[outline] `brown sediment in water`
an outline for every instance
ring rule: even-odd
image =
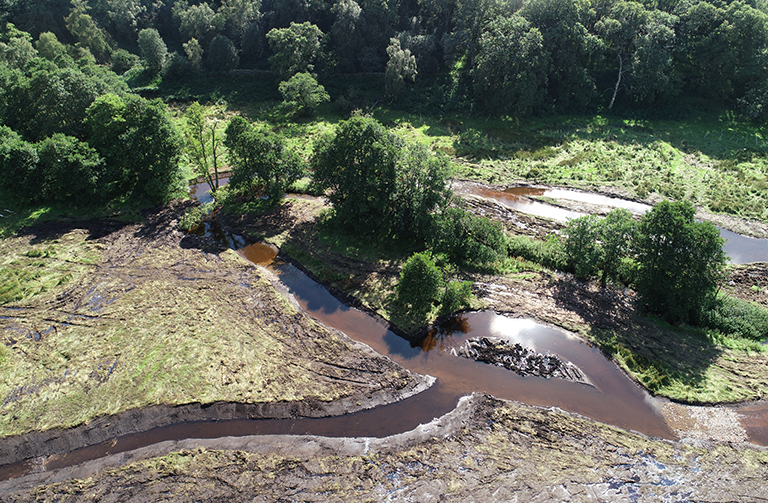
[[[458,192],[493,200],[514,210],[544,218],[563,222],[568,219],[575,218],[591,213],[603,213],[613,208],[625,208],[637,214],[641,214],[650,209],[651,205],[599,194],[565,189],[524,186],[500,188],[471,183],[457,183],[456,187]],[[724,250],[734,264],[768,261],[768,239],[739,234],[734,231],[745,231],[763,236],[768,233],[768,226],[757,222],[748,228],[731,221],[728,216],[700,212],[698,218],[703,218],[718,224],[721,237],[725,240]],[[544,203],[534,199],[538,197],[544,197],[557,201],[557,205]],[[734,230],[723,228],[724,225]]]
[[[430,342],[422,344],[422,346],[415,348],[405,341],[408,347],[402,346],[402,339],[397,338],[394,334],[390,335],[386,334],[377,343],[375,337],[369,341],[378,350],[383,345],[392,354],[394,359],[403,361],[405,365],[410,366],[412,362],[419,368],[432,368],[440,371],[435,373],[439,379],[438,384],[433,388],[433,392],[428,392],[422,395],[432,394],[437,397],[431,401],[437,404],[442,404],[432,409],[428,403],[421,403],[418,407],[422,412],[434,410],[436,414],[440,407],[452,407],[452,403],[455,404],[455,400],[469,388],[465,384],[475,382],[486,382],[494,394],[505,396],[516,389],[529,388],[527,393],[523,393],[525,399],[530,399],[531,403],[537,403],[536,400],[555,398],[564,393],[541,388],[534,382],[527,382],[520,386],[509,386],[498,374],[481,372],[472,367],[468,367],[468,373],[473,374],[469,380],[465,375],[453,381],[450,380],[451,375],[462,371],[455,366],[448,370],[440,370],[440,365],[434,351],[424,351],[425,347],[437,348],[445,347],[447,339],[454,337],[455,329],[446,329],[444,334],[432,335]],[[315,285],[309,285],[310,293],[304,292],[297,295],[300,302],[312,307],[314,313],[320,313],[324,316],[337,317],[338,320],[344,320],[344,311],[351,309],[345,306],[339,307],[330,307],[321,300],[317,299],[313,291],[319,288]],[[343,430],[345,434],[352,434],[351,423],[338,422],[337,426],[327,426],[319,427],[323,435],[329,435],[336,431]],[[671,435],[659,413],[657,411],[651,413],[651,417],[655,417],[654,421],[661,421],[658,431],[660,436],[667,436]],[[471,331],[468,327],[479,324],[472,322],[470,317],[455,323],[460,327],[458,331],[464,334]],[[386,414],[381,416],[371,416],[370,420],[364,420],[368,429],[371,423],[387,423]],[[342,321],[343,326],[346,322],[350,327],[350,331],[361,330],[356,322],[352,323]],[[622,415],[633,415],[635,410],[631,409],[620,413],[618,425],[625,419],[621,419]],[[396,413],[397,417],[405,417],[409,415],[408,409],[403,409]],[[293,423],[289,428],[291,432],[300,431]],[[228,425],[234,429],[229,431],[247,431],[244,429],[238,430],[239,426]],[[635,385],[625,378],[623,379],[637,390]],[[605,381],[615,380],[608,374]],[[590,405],[582,403],[576,408]],[[382,327],[373,330],[375,336],[376,330],[382,331]],[[644,418],[637,418],[640,423]],[[422,397],[418,395],[411,400]],[[410,402],[402,405],[410,406]],[[644,429],[623,426],[634,429]],[[413,413],[414,409],[410,409],[410,413]],[[614,412],[611,417],[616,417]],[[108,447],[105,452],[110,452]],[[613,408],[617,407],[614,402]],[[284,425],[277,428],[284,428]],[[368,326],[363,323],[363,327]],[[363,331],[368,330],[364,327]],[[536,378],[527,378],[531,380]]]
[[[168,442],[72,468],[63,473],[36,473],[14,487],[0,482],[0,490],[17,502],[81,498],[104,500],[117,497],[132,501],[294,501],[298,493],[306,501],[458,501],[593,501],[650,503],[660,501],[760,501],[768,471],[768,451],[741,445],[685,444],[652,439],[554,409],[538,408],[481,395],[463,398],[454,410],[410,431],[380,439],[269,435],[254,437]]]

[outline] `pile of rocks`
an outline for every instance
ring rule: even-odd
[[[590,379],[576,366],[570,362],[564,361],[559,357],[550,353],[544,354],[504,339],[493,337],[480,337],[469,339],[457,349],[451,347],[451,354],[498,366],[511,370],[523,376],[536,376],[548,378],[553,377],[572,381],[594,386]]]

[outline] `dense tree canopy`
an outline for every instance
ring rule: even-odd
[[[394,0],[204,0],[74,0],[42,0],[38,2],[10,2],[5,18],[31,34],[33,39],[11,36],[1,41],[5,60],[18,68],[34,57],[35,44],[43,57],[53,60],[67,52],[75,61],[86,55],[104,64],[116,58],[115,70],[126,71],[131,60],[122,51],[141,53],[149,68],[159,72],[160,51],[148,48],[147,30],[157,30],[151,42],[165,41],[170,55],[168,78],[205,70],[218,71],[242,67],[274,70],[283,82],[297,73],[310,73],[324,84],[335,73],[388,72],[388,94],[393,98],[414,67],[422,76],[442,74],[434,86],[441,98],[430,102],[431,106],[454,106],[490,114],[523,115],[553,112],[592,112],[603,109],[664,111],[680,94],[717,100],[756,118],[768,117],[768,2],[697,0],[654,2],[627,0],[420,0],[405,2]],[[64,52],[58,41],[71,45]]]
[[[300,23],[291,23],[288,28],[271,30],[266,36],[273,54],[269,59],[272,69],[285,79],[302,72],[307,72],[311,73],[314,69],[314,65],[320,55],[323,36],[323,32],[316,26],[308,22]]]
[[[648,311],[656,313],[673,322],[697,322],[702,311],[715,296],[726,259],[722,249],[723,241],[716,227],[708,222],[698,222],[694,220],[695,210],[690,203],[665,201],[656,205],[642,218],[638,229],[637,250],[639,269],[636,287],[642,304]]]
[[[235,190],[256,192],[259,196],[266,195],[275,203],[280,200],[288,186],[304,174],[304,163],[298,155],[287,147],[282,137],[264,128],[255,126],[239,116],[232,119],[226,130],[226,144],[230,161],[234,168],[229,185]]]
[[[335,135],[325,138],[316,146],[313,159],[314,179],[318,186],[327,192],[327,197],[333,206],[335,218],[345,229],[354,233],[382,238],[393,236],[404,237],[421,236],[429,224],[430,213],[446,201],[448,168],[446,160],[429,152],[422,146],[409,146],[399,137],[388,131],[372,118],[354,117],[338,125]]]

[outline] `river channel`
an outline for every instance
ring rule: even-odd
[[[475,185],[469,185],[462,189],[464,193],[470,194],[493,200],[505,206],[521,212],[560,221],[581,217],[583,213],[537,201],[531,197],[544,197],[554,199],[563,199],[596,205],[626,209],[635,214],[643,214],[652,207],[647,204],[590,193],[581,192],[573,190],[549,188],[540,188],[523,186],[498,189]],[[768,262],[768,239],[759,239],[741,235],[718,227],[721,236],[725,241],[723,248],[733,264],[741,264],[755,262]]]
[[[265,434],[306,434],[336,437],[382,437],[410,430],[452,410],[460,397],[475,392],[489,393],[497,397],[545,407],[556,407],[610,424],[656,437],[672,439],[673,435],[660,411],[665,401],[653,397],[632,381],[597,349],[569,333],[528,319],[517,319],[490,312],[466,313],[447,321],[416,342],[410,342],[393,333],[381,322],[361,311],[346,305],[294,266],[275,260],[276,252],[268,246],[259,244],[246,245],[242,238],[221,231],[214,222],[206,224],[206,233],[239,252],[243,258],[271,269],[309,315],[389,357],[411,371],[435,377],[436,381],[428,390],[396,403],[342,416],[316,419],[244,420],[206,421],[181,423],[121,437],[111,441],[52,456],[44,463],[47,471],[169,440]],[[542,353],[552,353],[580,368],[595,386],[560,379],[523,376],[506,369],[455,356],[451,351],[470,337],[492,336],[506,339]],[[763,402],[742,407],[739,411],[750,441],[768,446],[768,407]],[[0,468],[0,479],[21,476],[32,468],[27,462]],[[477,193],[483,197],[519,199],[519,195]]]

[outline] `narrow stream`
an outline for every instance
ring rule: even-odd
[[[244,245],[242,238],[222,232],[212,219],[205,232],[236,250],[247,260],[270,267],[288,288],[306,312],[325,324],[340,330],[414,372],[437,377],[435,384],[428,390],[396,403],[342,416],[317,419],[245,420],[208,421],[181,423],[121,437],[116,440],[49,457],[45,464],[47,471],[169,440],[264,434],[308,434],[335,437],[382,437],[410,430],[452,410],[461,396],[474,392],[490,393],[497,397],[545,407],[556,407],[623,428],[662,438],[674,438],[659,410],[663,402],[652,397],[633,382],[598,350],[581,340],[561,330],[541,325],[527,319],[516,319],[489,312],[468,313],[452,319],[433,330],[417,343],[412,343],[396,335],[383,324],[365,313],[344,304],[294,266],[274,261],[277,252],[266,244]],[[564,380],[521,376],[509,370],[451,355],[450,348],[456,348],[469,337],[493,336],[507,339],[543,353],[550,352],[578,366],[594,382],[594,387]],[[752,442],[768,446],[768,404],[760,403],[736,408]],[[23,462],[0,468],[0,480],[20,476],[31,471],[31,465]],[[485,192],[482,197],[495,197]]]
[[[560,221],[581,217],[586,214],[529,199],[540,196],[555,199],[563,199],[577,201],[592,204],[626,209],[637,214],[643,214],[652,207],[646,204],[591,193],[579,192],[574,190],[527,187],[513,187],[505,189],[495,189],[474,185],[469,185],[463,190],[467,193],[496,201],[503,205],[525,213]],[[726,241],[723,248],[733,264],[741,264],[753,262],[768,262],[768,239],[759,239],[737,234],[718,227],[720,234]]]

